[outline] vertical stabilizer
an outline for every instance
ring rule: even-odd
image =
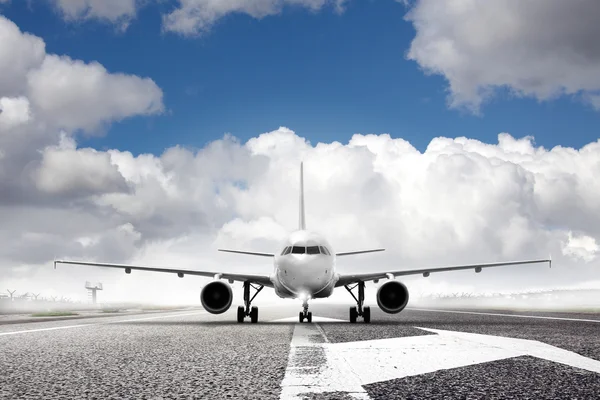
[[[300,186],[299,209],[299,229],[301,230],[306,230],[305,215],[304,196],[303,173],[303,162],[301,162],[300,169]]]

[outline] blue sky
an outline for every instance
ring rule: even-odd
[[[408,8],[395,1],[350,1],[341,15],[327,7],[315,13],[302,8],[286,8],[280,15],[256,19],[244,14],[231,14],[218,21],[208,33],[196,38],[161,32],[161,14],[175,7],[175,1],[143,7],[125,32],[118,32],[112,25],[97,21],[67,22],[46,2],[37,2],[32,6],[21,0],[1,7],[3,14],[25,31],[44,38],[48,53],[66,54],[74,59],[99,62],[111,72],[122,72],[152,78],[164,92],[167,114],[131,118],[111,126],[104,136],[79,138],[79,145],[101,149],[116,148],[137,154],[147,152],[158,154],[172,145],[200,147],[228,132],[243,140],[285,125],[313,143],[337,141],[347,142],[354,133],[388,133],[408,140],[422,151],[432,138],[466,136],[495,144],[499,132],[508,132],[516,137],[533,135],[537,144],[550,148],[557,145],[579,147],[598,139],[600,114],[570,95],[544,102],[531,98],[516,98],[503,91],[482,107],[480,115],[446,107],[447,83],[441,75],[427,76],[414,61],[404,58],[416,33],[411,22],[403,20]]]

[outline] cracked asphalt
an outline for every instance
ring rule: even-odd
[[[279,399],[290,353],[290,346],[297,321],[283,322],[274,320],[297,317],[298,305],[290,301],[279,307],[260,307],[259,324],[235,323],[235,306],[223,315],[211,315],[200,309],[139,315],[128,315],[99,318],[0,325],[0,399],[53,399],[76,398],[99,399],[172,399],[181,398],[204,399]],[[528,356],[523,356],[363,385],[370,399],[506,399],[553,399],[557,398],[600,399],[600,374]],[[416,337],[432,334],[418,327],[536,340],[600,361],[600,323],[583,321],[430,311],[408,309],[397,315],[387,315],[372,306],[372,323],[317,322],[328,343],[342,343],[402,337]],[[315,302],[310,306],[314,316],[347,320],[348,307]],[[600,321],[600,315],[586,314],[518,313],[496,310],[492,313],[519,314]],[[341,399],[352,398],[347,392],[306,394],[306,399]]]

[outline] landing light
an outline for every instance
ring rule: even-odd
[[[301,300],[310,300],[311,298],[311,296],[304,292],[300,293],[298,298]]]

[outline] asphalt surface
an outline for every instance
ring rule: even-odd
[[[600,399],[600,362],[600,314],[516,313],[497,309],[489,314],[408,309],[397,315],[388,315],[372,307],[372,324],[346,322],[349,307],[312,303],[313,324],[298,324],[299,305],[289,301],[282,307],[260,307],[258,324],[234,322],[236,307],[221,315],[211,315],[200,309],[139,315],[118,315],[110,317],[0,325],[0,399],[53,399],[76,398],[103,399],[165,399],[184,398],[207,399],[278,399],[282,398],[337,399],[361,398],[366,399]],[[528,340],[514,341],[523,348],[542,348],[535,356],[511,351],[512,341],[496,346],[490,336]],[[473,342],[461,340],[460,333],[479,334],[464,337]],[[478,348],[478,340],[493,343]]]

